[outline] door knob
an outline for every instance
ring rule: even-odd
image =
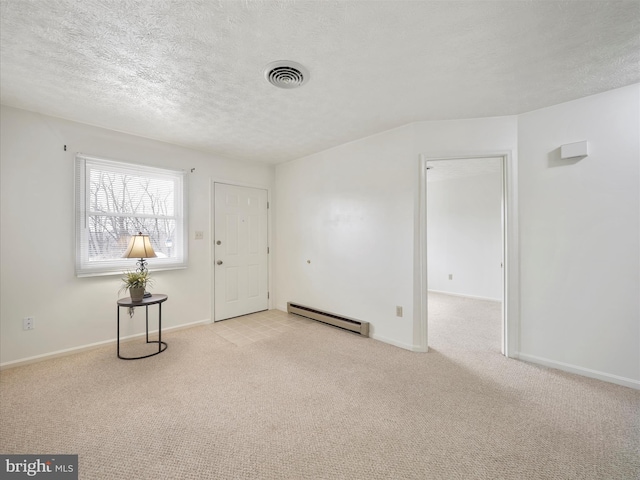
[[[222,265],[223,263],[223,261],[222,260],[218,260],[216,263],[218,264],[216,265]]]
[[[221,241],[219,239],[217,242],[216,240],[216,245],[221,245]]]

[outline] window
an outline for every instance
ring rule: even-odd
[[[76,275],[81,276],[101,275],[135,269],[135,260],[122,258],[131,236],[140,232],[148,235],[157,257],[148,261],[149,270],[185,268],[187,264],[186,220],[186,180],[184,172],[106,160],[79,154],[76,157]]]

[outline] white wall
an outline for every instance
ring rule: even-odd
[[[635,85],[521,115],[519,119],[519,173],[521,257],[521,357],[602,378],[626,381],[640,388],[640,184],[640,85]],[[558,150],[561,145],[584,140],[589,142],[590,156],[579,161],[560,160]]]
[[[418,350],[424,348],[418,326],[420,298],[423,293],[417,287],[419,271],[416,261],[419,249],[419,153],[477,153],[516,150],[516,117],[501,118],[416,123],[276,166],[276,200],[277,218],[275,234],[277,250],[276,264],[277,308],[285,309],[287,301],[293,301],[371,322],[372,337],[406,348]],[[395,306],[402,306],[404,311],[402,319],[395,316]]]
[[[277,297],[276,306],[285,310],[288,300],[371,322],[371,336],[408,348],[413,345],[413,287],[412,282],[413,260],[413,215],[415,164],[411,149],[412,127],[404,127],[281,165],[276,166],[276,197],[277,219],[276,226],[277,266],[276,271]],[[404,306],[404,317],[395,317],[396,305]]]
[[[440,181],[428,181],[427,186],[427,206],[428,286],[429,290],[502,301],[502,233],[501,214],[502,192],[502,176],[500,172],[495,173],[448,179]],[[438,162],[434,162],[434,168],[438,168]]]
[[[274,167],[227,160],[176,146],[2,106],[0,125],[1,144],[0,165],[1,186],[0,303],[0,362],[4,364],[116,338],[116,302],[120,285],[119,276],[75,278],[74,193],[74,158],[75,152],[169,168],[196,169],[189,177],[189,269],[153,273],[153,291],[167,293],[170,299],[163,305],[163,328],[210,320],[212,295],[211,282],[210,237],[211,211],[210,178],[262,185],[272,189]],[[123,335],[143,332],[144,324],[139,313],[137,322],[124,321]],[[22,319],[25,315],[36,317],[36,328],[31,331],[22,331]],[[195,230],[205,231],[205,240],[194,240]]]
[[[284,309],[287,301],[293,300],[372,322],[373,336],[406,348],[420,349],[419,229],[420,215],[418,154],[431,157],[511,151],[518,170],[520,249],[521,290],[519,351],[521,358],[637,387],[640,383],[640,84],[514,117],[416,123],[281,165],[276,167],[274,255],[276,307]],[[118,277],[76,278],[74,272],[73,155],[75,151],[175,168],[198,168],[190,178],[190,229],[208,232],[204,242],[190,241],[190,266],[188,270],[158,273],[155,289],[169,293],[166,311],[167,326],[210,319],[211,275],[208,236],[210,220],[209,178],[271,186],[272,168],[233,162],[174,146],[3,107],[1,125],[1,350],[3,363],[18,359],[114,338]],[[592,151],[588,158],[575,162],[559,161],[559,145],[588,139]],[[36,316],[36,331],[22,332],[20,320],[27,315]],[[395,305],[404,306],[404,318],[395,318]],[[52,254],[41,248],[43,236]]]
[[[521,319],[513,339],[508,331],[512,353],[520,358],[631,386],[640,387],[640,255],[639,130],[640,86],[636,85],[514,117],[416,123],[281,165],[276,168],[277,307],[283,308],[290,299],[372,322],[373,337],[411,349],[420,349],[420,213],[418,157],[437,158],[512,151],[512,196],[521,205],[510,221],[519,224],[520,255],[508,260],[519,265],[520,289],[508,294],[522,303],[516,306]],[[559,161],[559,145],[581,140],[590,141],[591,156],[577,162]],[[404,305],[405,318],[395,318],[394,305]]]

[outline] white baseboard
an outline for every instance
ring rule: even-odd
[[[576,374],[635,389],[640,391],[640,381],[607,373],[552,360],[539,357],[532,355],[526,354],[519,352],[515,358],[524,361]]]
[[[59,357],[61,357],[99,348],[107,345],[117,343],[117,338],[112,339],[85,345],[34,356],[8,362],[0,364],[0,370],[26,365]],[[163,332],[169,332],[211,323],[210,319],[203,320],[175,326],[163,328]],[[120,342],[124,343],[146,335],[146,331],[141,333],[120,338]],[[158,330],[150,330],[149,333],[156,333]]]
[[[471,295],[455,293],[446,291],[435,290],[429,289],[428,292],[443,294],[460,297],[476,299],[482,300],[486,300],[498,302],[502,302],[502,299],[499,299],[487,297]]]
[[[422,352],[426,351],[423,348],[413,345],[403,343],[380,335],[374,334],[370,334],[370,338],[385,343],[407,350],[414,352]]]

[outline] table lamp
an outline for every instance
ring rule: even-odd
[[[123,258],[136,258],[140,259],[136,263],[137,267],[136,271],[142,273],[147,272],[147,263],[145,259],[157,257],[151,245],[148,235],[143,235],[141,231],[138,234],[131,237],[126,251],[123,256]]]

